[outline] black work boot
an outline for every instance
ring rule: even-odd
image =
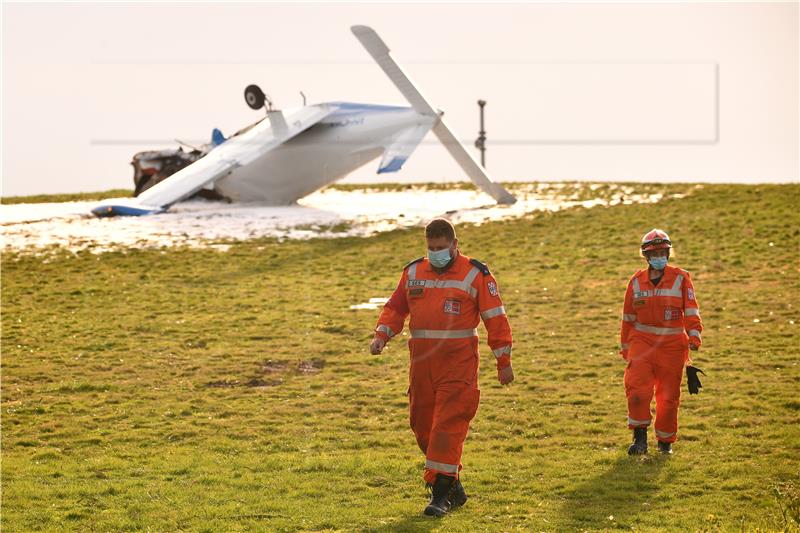
[[[442,474],[437,474],[436,479],[431,488],[432,493],[430,502],[425,509],[423,515],[438,517],[444,516],[450,509],[449,493],[454,481],[453,477]]]
[[[453,509],[461,506],[465,504],[468,498],[466,494],[462,484],[459,479],[456,479],[452,485],[450,489],[448,498]]]
[[[673,453],[671,445],[671,443],[667,442],[658,441],[658,447],[659,451],[663,454],[671,454]]]
[[[628,455],[642,455],[647,453],[647,428],[635,428],[633,431],[634,442],[630,446],[628,449]]]

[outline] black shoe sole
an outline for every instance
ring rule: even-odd
[[[459,499],[455,499],[451,500],[451,510],[462,506],[467,502],[468,498],[468,497],[464,496],[463,500]]]
[[[448,510],[437,507],[439,506],[428,505],[423,512],[423,515],[428,516],[435,517],[439,518],[447,514]]]

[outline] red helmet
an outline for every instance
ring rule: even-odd
[[[644,235],[642,239],[641,250],[643,251],[648,251],[662,249],[671,249],[671,241],[668,235],[665,231],[658,229],[653,229]]]

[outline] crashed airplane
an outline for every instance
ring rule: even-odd
[[[476,186],[494,198],[498,203],[511,204],[517,200],[506,189],[492,180],[454,135],[442,116],[423,96],[389,54],[390,50],[373,29],[365,26],[352,26],[352,32],[406,99],[411,107],[339,102],[322,103],[293,109],[275,110],[258,86],[252,85],[245,90],[246,103],[253,109],[266,109],[266,117],[226,139],[217,129],[210,143],[197,152],[178,154],[146,152],[140,157],[138,170],[151,175],[161,174],[151,181],[142,174],[142,187],[137,180],[138,197],[104,202],[91,210],[98,217],[153,214],[165,211],[172,205],[201,191],[213,191],[213,196],[239,202],[256,202],[268,205],[287,205],[341,178],[369,162],[382,156],[378,169],[378,174],[398,171],[427,133],[431,130]]]

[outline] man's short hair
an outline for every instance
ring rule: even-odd
[[[450,242],[454,241],[456,237],[454,226],[447,220],[443,218],[437,218],[428,223],[425,229],[425,234],[426,238],[434,238],[445,237]]]

